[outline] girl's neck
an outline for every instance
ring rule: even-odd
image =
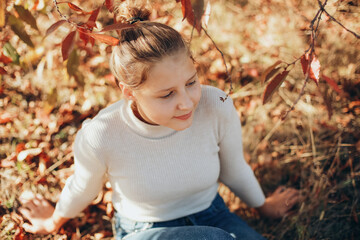
[[[150,123],[145,120],[142,116],[138,109],[136,102],[134,102],[136,101],[132,102],[131,107],[132,110],[136,118],[137,118],[141,121],[147,124],[154,125],[156,125],[151,123]]]

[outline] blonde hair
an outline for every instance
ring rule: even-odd
[[[187,44],[178,31],[164,24],[149,21],[150,12],[144,4],[138,4],[138,1],[124,1],[118,8],[120,14],[118,22],[132,22],[133,27],[120,30],[120,40],[118,45],[113,48],[110,60],[110,68],[118,83],[119,81],[125,84],[129,87],[133,89],[139,88],[141,84],[145,82],[152,66],[163,59],[164,57],[173,55],[181,51],[186,51],[191,58],[191,55]]]

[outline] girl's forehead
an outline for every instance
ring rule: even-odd
[[[196,73],[196,70],[192,60],[188,54],[177,54],[171,56],[165,57],[157,63],[150,69],[148,77],[143,85],[143,89],[147,89],[151,91],[161,91],[162,89],[166,89],[175,87],[180,84],[185,83]]]
[[[153,76],[172,75],[183,72],[184,71],[191,71],[194,69],[194,65],[189,55],[185,53],[178,53],[176,54],[164,57],[151,68],[149,73],[150,77]]]

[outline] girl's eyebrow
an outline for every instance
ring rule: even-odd
[[[197,75],[197,72],[196,72],[185,82],[187,82],[192,79]],[[158,92],[163,92],[171,90],[173,87],[171,87],[171,88],[159,90]]]

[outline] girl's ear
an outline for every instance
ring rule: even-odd
[[[135,100],[134,93],[133,95],[133,90],[127,86],[120,82],[119,83],[119,87],[120,87],[125,98],[129,100]]]

